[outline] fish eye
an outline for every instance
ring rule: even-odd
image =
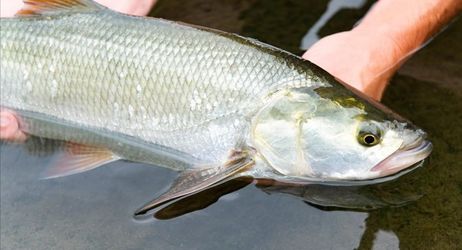
[[[376,145],[379,141],[379,140],[376,135],[372,134],[364,134],[366,135],[362,135],[360,141],[359,141],[362,145],[367,146],[372,146]]]
[[[378,126],[373,123],[364,123],[366,124],[362,124],[358,133],[358,141],[361,145],[368,146],[368,147],[376,145],[380,142],[381,136],[381,132]]]

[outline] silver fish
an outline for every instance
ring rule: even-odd
[[[15,111],[21,118],[21,128],[32,135],[48,138],[69,141],[68,150],[49,172],[50,178],[82,172],[119,159],[138,161],[182,171],[170,190],[138,211],[142,213],[165,202],[193,194],[238,176],[249,176],[288,182],[338,182],[373,179],[394,174],[426,158],[431,152],[431,143],[425,140],[424,132],[380,105],[338,83],[332,76],[313,64],[289,53],[254,40],[223,32],[159,19],[129,16],[114,12],[89,0],[28,0],[16,18],[1,18],[1,106]]]

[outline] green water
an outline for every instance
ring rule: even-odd
[[[188,202],[194,212],[186,213],[184,203],[162,215],[175,218],[168,220],[149,219],[143,222],[132,219],[132,214],[142,204],[155,197],[171,183],[175,176],[175,172],[141,164],[118,162],[83,174],[52,180],[38,180],[38,176],[47,166],[52,156],[45,154],[31,154],[31,145],[24,146],[1,144],[0,149],[1,176],[0,183],[0,242],[2,249],[138,249],[142,248],[159,249],[396,249],[456,249],[462,247],[462,45],[462,20],[459,19],[407,62],[393,79],[384,97],[383,102],[427,131],[435,147],[429,162],[421,168],[394,181],[361,189],[359,193],[371,194],[380,200],[393,200],[397,197],[421,197],[400,206],[385,207],[368,212],[353,208],[337,208],[307,205],[298,197],[281,193],[265,193],[255,186],[240,182],[218,188],[213,192],[225,194],[215,204],[216,196],[205,194]],[[152,15],[216,28],[250,36],[300,55],[300,40],[326,10],[328,1],[262,0],[193,0],[185,1],[161,0],[152,11]],[[358,9],[343,9],[332,17],[318,33],[322,36],[349,29],[361,18],[370,6],[370,2]],[[336,191],[342,197],[348,194]],[[232,193],[238,187],[244,188]]]

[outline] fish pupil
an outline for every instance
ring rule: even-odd
[[[364,138],[365,143],[371,145],[369,144],[373,144],[375,141],[375,137],[372,135],[366,135]]]

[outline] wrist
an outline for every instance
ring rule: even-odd
[[[364,55],[360,57],[363,62],[354,62],[363,66],[359,70],[359,82],[356,84],[360,90],[376,99],[380,99],[388,82],[392,76],[400,66],[406,57],[407,53],[390,33],[384,31],[361,29],[356,29],[356,28],[350,31],[351,36],[356,38],[360,41],[354,41],[360,45],[360,49],[358,49],[358,53],[364,53]]]
[[[381,38],[388,43],[394,44],[393,52],[398,56],[398,60],[402,61],[419,49],[445,25],[454,17],[462,11],[462,2],[459,0],[442,0],[438,1],[432,0],[406,1],[398,0],[385,0],[377,2],[363,19],[358,26],[353,29],[357,33],[374,34],[375,37]]]

